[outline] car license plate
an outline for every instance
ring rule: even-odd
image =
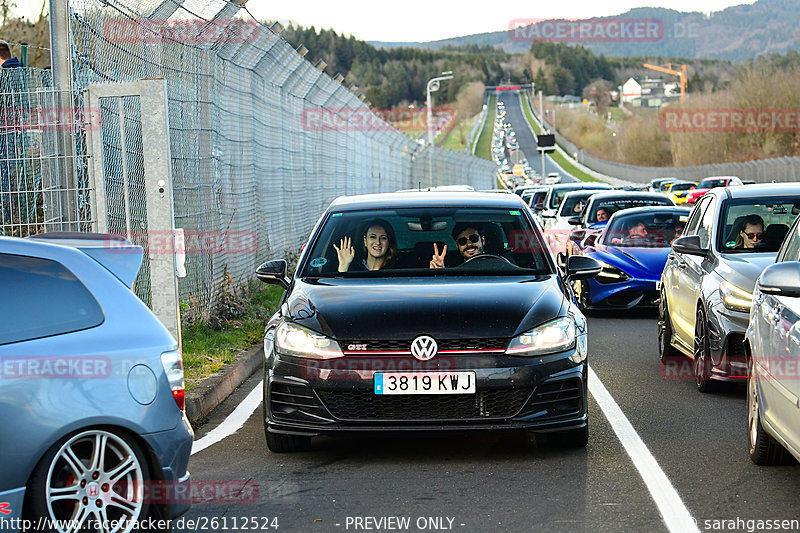
[[[408,372],[374,373],[374,391],[376,395],[414,395],[437,394],[472,394],[476,393],[475,372]]]

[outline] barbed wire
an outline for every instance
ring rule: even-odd
[[[26,43],[19,43],[13,42],[0,38],[0,41],[4,42],[10,46],[18,46],[20,47],[25,46],[30,49],[35,49],[42,50],[51,51],[51,48],[47,47],[42,47]]]

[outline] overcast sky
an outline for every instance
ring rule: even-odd
[[[382,0],[293,0],[276,2],[271,0],[249,0],[246,7],[259,20],[291,21],[304,26],[314,25],[318,28],[332,28],[339,33],[370,41],[428,41],[477,33],[507,30],[512,19],[543,19],[552,18],[575,19],[621,14],[634,7],[653,6],[685,11],[715,12],[734,5],[753,4],[755,0],[508,0],[499,1],[473,0],[404,0],[393,2]],[[42,0],[17,0],[15,13],[34,18],[38,15]]]
[[[492,31],[507,30],[512,19],[529,18],[561,18],[574,19],[621,14],[634,7],[653,6],[685,11],[698,11],[706,13],[722,10],[733,5],[753,4],[755,0],[511,0],[496,1],[476,0],[404,0],[397,2],[382,0],[300,0],[277,2],[265,0],[250,0],[246,6],[257,19],[277,20],[284,22],[290,20],[300,25],[332,28],[340,33],[351,34],[360,39],[372,41],[427,41]]]

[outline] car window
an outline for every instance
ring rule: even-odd
[[[783,244],[779,255],[776,262],[800,261],[800,224],[795,223],[795,224],[791,232],[787,236]]]
[[[676,238],[676,234],[682,230],[685,223],[686,211],[677,211],[673,212],[662,212],[640,213],[613,217],[604,233],[603,244],[621,247],[633,247],[664,248],[669,247],[671,242]]]
[[[690,214],[690,216],[685,230],[683,235],[696,235],[699,224],[709,204],[712,197],[708,196],[701,199],[697,204]]]
[[[24,298],[3,298],[0,302],[0,345],[56,335],[87,329],[100,325],[104,319],[103,311],[93,295],[71,271],[56,261],[19,255],[0,254],[0,293],[5,295],[16,294],[24,295]]]
[[[737,198],[726,201],[722,208],[720,216],[720,230],[717,244],[720,251],[731,253],[764,252],[777,252],[782,242],[800,211],[800,202],[795,195],[785,197],[765,197]],[[753,246],[748,246],[743,237],[744,232],[758,237]]]
[[[708,207],[706,208],[697,230],[697,234],[700,238],[700,247],[707,250],[710,246],[716,214],[715,203],[715,199],[711,198],[708,203]]]
[[[522,210],[483,208],[427,208],[334,212],[326,218],[316,237],[312,237],[313,245],[302,268],[301,276],[327,277],[428,275],[487,274],[526,275],[552,273],[552,265],[540,232]],[[467,265],[456,242],[456,237],[464,227],[471,227],[483,238],[479,241],[484,253],[496,257],[470,261]],[[380,226],[387,235],[387,258],[379,270],[369,270],[370,253],[383,259],[382,250],[365,246],[365,240],[369,227]],[[339,251],[347,242],[347,238],[352,246],[352,259],[345,272],[340,272]],[[435,250],[441,255],[444,251],[444,270],[429,268]]]
[[[551,192],[548,208],[551,209],[557,209],[567,193],[574,191],[580,187],[564,187],[566,188],[553,189]]]
[[[593,191],[586,193],[580,193],[576,194],[574,193],[566,195],[559,208],[559,215],[567,217],[580,216],[588,201],[592,194],[594,194],[598,191]]]

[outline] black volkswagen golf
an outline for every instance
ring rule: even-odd
[[[587,257],[572,257],[564,278],[558,273],[531,213],[517,195],[427,191],[342,197],[332,203],[317,222],[292,278],[283,259],[262,264],[256,274],[264,282],[281,284],[286,290],[278,312],[270,319],[265,332],[264,411],[267,445],[275,453],[309,449],[312,436],[346,432],[523,430],[546,434],[554,441],[567,446],[585,446],[588,436],[587,401],[587,332],[585,318],[575,304],[568,281],[595,276],[600,269],[599,263]]]

